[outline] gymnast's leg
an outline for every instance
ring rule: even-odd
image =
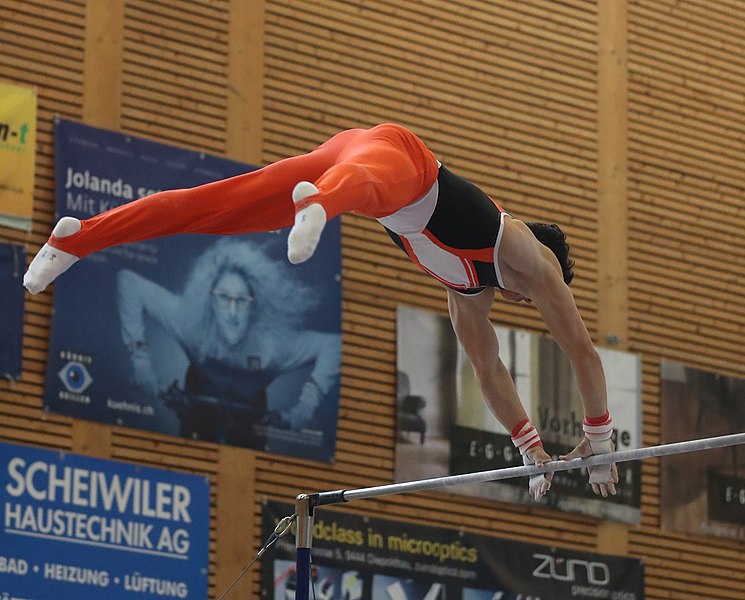
[[[334,164],[340,152],[364,130],[355,129],[341,132],[308,154],[287,158],[255,171],[192,188],[159,192],[123,205],[83,221],[70,217],[61,218],[47,242],[32,261],[24,278],[24,284],[31,293],[38,293],[81,258],[104,248],[176,234],[193,233],[228,235],[275,230],[293,225],[296,210],[292,200],[292,190],[299,181],[318,179]]]
[[[293,264],[307,260],[314,252],[327,219],[349,211],[372,217],[386,216],[415,200],[429,189],[437,178],[437,162],[433,155],[414,134],[397,125],[383,124],[368,130],[353,129],[338,134],[308,154],[285,159],[256,171],[193,188],[160,192],[121,206],[81,222],[69,217],[60,220],[49,239],[33,260],[24,278],[24,284],[31,293],[38,293],[81,258],[104,248],[181,233],[196,233],[224,235],[276,230],[294,224],[288,240],[288,257]]]
[[[398,125],[384,124],[362,132],[339,152],[335,164],[314,181],[300,181],[293,191],[293,199],[296,204],[295,224],[288,239],[288,259],[294,263],[302,262],[311,257],[318,243],[326,220],[344,212],[354,212],[374,218],[386,216],[402,208],[420,197],[430,189],[437,177],[438,165],[434,156],[414,134]]]

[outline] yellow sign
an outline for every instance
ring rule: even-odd
[[[36,121],[37,97],[35,89],[18,86],[0,81],[0,225],[31,231],[36,140]]]

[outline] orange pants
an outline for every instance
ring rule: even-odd
[[[192,188],[162,191],[120,206],[83,221],[79,232],[63,238],[50,237],[49,244],[80,258],[107,247],[175,234],[194,233],[227,235],[277,230],[293,225],[296,208],[291,197],[294,186],[300,181],[311,181],[320,192],[306,199],[302,205],[317,202],[323,206],[329,219],[345,212],[353,212],[374,218],[389,215],[420,197],[431,187],[437,178],[438,168],[436,159],[419,138],[400,125],[382,124],[370,129],[354,129],[341,132],[310,153],[281,160],[255,171]]]

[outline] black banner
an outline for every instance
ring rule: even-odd
[[[708,519],[717,520],[740,525],[745,523],[745,478],[723,474],[714,470],[708,470]]]
[[[309,596],[320,600],[551,600],[579,599],[641,600],[644,596],[643,563],[635,559],[566,550],[470,534],[453,530],[421,526],[318,509],[314,518],[311,580],[314,587]],[[264,555],[262,577],[264,597],[276,600],[294,600],[296,588],[294,536],[283,537]],[[263,522],[264,538],[268,538],[279,520],[293,511],[291,507],[270,501],[265,505]]]

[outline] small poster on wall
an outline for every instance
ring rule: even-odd
[[[34,190],[36,147],[37,94],[35,89],[6,82],[0,81],[0,225],[30,231],[32,224],[32,209]]]
[[[469,361],[458,342],[449,318],[414,308],[398,307],[398,422],[395,475],[398,482],[521,466],[522,459],[512,443],[510,433],[494,418],[485,402]],[[510,373],[528,415],[540,434],[546,451],[555,459],[572,449],[582,438],[583,409],[570,361],[551,338],[495,326],[502,361]],[[641,500],[641,464],[637,462],[618,463],[619,481],[616,497],[600,498],[593,494],[585,470],[555,472],[550,491],[540,502],[544,505],[566,511],[630,523],[639,523]],[[641,365],[639,357],[633,354],[600,348],[599,352],[606,375],[609,409],[613,418],[615,444],[619,450],[639,448],[641,436]],[[535,503],[528,493],[527,478],[453,486],[448,492],[520,503]]]
[[[660,500],[661,524],[663,528],[686,533],[709,535],[745,542],[745,447],[737,446],[667,457],[661,463]],[[661,443],[671,443],[745,432],[745,380],[683,365],[676,362],[666,360],[661,362]]]

